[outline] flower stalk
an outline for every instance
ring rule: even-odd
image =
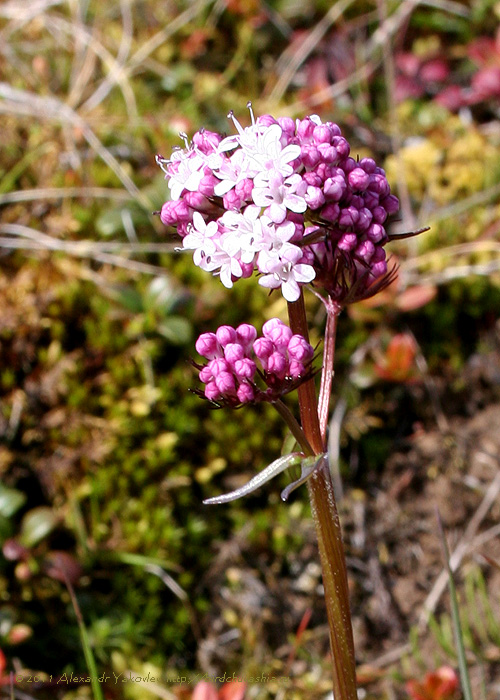
[[[323,462],[307,482],[313,517],[317,534],[330,635],[334,699],[339,700],[353,700],[357,699],[354,648],[350,610],[346,564],[340,524],[331,476],[327,463]],[[327,317],[327,330],[325,340],[325,360],[322,371],[320,412],[323,417],[323,435],[318,412],[314,380],[310,379],[298,388],[302,426],[307,439],[317,454],[323,453],[326,430],[326,423],[333,370],[333,363],[336,323],[339,309],[333,306]],[[290,326],[293,331],[308,339],[308,330],[303,295],[297,301],[288,304]]]

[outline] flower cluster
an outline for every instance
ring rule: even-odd
[[[228,289],[237,280],[258,271],[260,284],[268,289],[280,288],[286,301],[298,300],[301,285],[312,283],[340,302],[345,301],[350,287],[356,285],[359,299],[373,282],[386,276],[387,266],[384,246],[388,239],[384,226],[387,217],[398,210],[398,199],[392,194],[384,172],[370,157],[357,161],[350,156],[350,147],[337,125],[331,122],[323,123],[316,114],[297,121],[265,115],[255,120],[251,110],[252,124],[244,129],[231,113],[237,133],[224,138],[220,134],[203,130],[196,133],[190,144],[185,136],[185,148],[174,150],[169,161],[158,155],[156,160],[165,171],[172,198],[163,205],[160,214],[164,224],[175,227],[182,238],[183,249],[192,250],[195,265],[218,276]]]
[[[219,327],[215,334],[211,332],[202,334],[196,342],[196,351],[209,361],[205,366],[198,365],[200,379],[205,385],[204,396],[214,402],[234,407],[243,404],[262,401],[274,401],[295,388],[309,375],[309,368],[314,352],[312,346],[300,335],[293,335],[289,327],[274,317],[263,325],[263,337],[258,337],[255,327],[249,324],[242,324],[235,329],[227,325]],[[256,382],[257,377],[261,378],[266,388],[262,390]]]

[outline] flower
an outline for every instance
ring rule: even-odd
[[[287,301],[294,302],[300,297],[302,287],[309,284],[341,305],[369,296],[390,281],[384,246],[389,239],[385,228],[388,218],[398,210],[398,200],[391,193],[385,172],[370,158],[356,160],[350,156],[350,147],[337,125],[314,115],[296,121],[264,115],[256,119],[250,106],[251,126],[243,127],[233,114],[229,114],[237,133],[224,138],[218,133],[200,130],[190,144],[184,135],[185,149],[175,149],[169,161],[157,155],[157,161],[164,171],[171,191],[171,200],[163,205],[160,218],[167,225],[176,227],[183,240],[183,249],[192,250],[194,264],[219,277],[228,289],[239,279],[257,272],[260,285],[270,290],[279,289]]]
[[[197,391],[198,394],[218,405],[226,405],[234,407],[244,404],[264,401],[273,402],[296,388],[299,384],[310,376],[310,366],[314,353],[313,348],[301,335],[293,335],[289,327],[276,317],[263,324],[263,336],[258,337],[255,327],[249,324],[242,324],[235,329],[230,326],[222,326],[214,333],[203,333],[196,342],[196,351],[209,362],[203,365],[194,364],[199,370],[199,379],[206,386],[203,392]]]

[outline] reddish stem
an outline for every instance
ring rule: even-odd
[[[312,513],[317,533],[323,579],[332,654],[333,691],[336,700],[357,700],[354,647],[353,641],[346,565],[340,525],[335,500],[331,475],[326,460],[322,460],[322,466],[315,471],[308,481],[308,486]],[[298,388],[302,428],[306,437],[316,454],[322,454],[324,450],[324,438],[322,438],[314,381],[313,378]],[[290,324],[292,331],[308,339],[308,329],[302,292],[299,300],[288,305]],[[329,332],[330,337],[326,344],[328,349],[327,368],[323,373],[331,375],[322,381],[322,414],[329,411],[323,405],[328,402],[331,386],[333,355],[333,344],[335,337],[336,315]]]

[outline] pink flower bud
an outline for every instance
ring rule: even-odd
[[[349,184],[354,190],[358,191],[362,191],[366,190],[370,182],[370,175],[361,168],[356,166],[349,174],[348,179]]]
[[[235,362],[234,369],[237,379],[241,381],[243,379],[253,380],[255,375],[256,369],[256,365],[254,361],[248,358],[243,358]]]
[[[398,198],[394,195],[389,195],[383,199],[380,203],[385,209],[389,215],[396,214],[399,210],[399,202]]]
[[[372,212],[366,207],[362,207],[359,211],[359,218],[356,227],[359,232],[363,232],[367,230],[371,223],[373,218]]]
[[[331,164],[339,162],[339,157],[338,152],[336,148],[330,145],[326,144],[321,144],[317,147],[321,157],[324,163]]]
[[[309,186],[305,195],[305,200],[311,210],[315,210],[320,208],[325,202],[325,198],[322,190],[318,187]]]
[[[288,372],[287,374],[294,379],[295,379],[304,374],[305,368],[303,363],[295,360],[291,360],[289,364]]]
[[[337,136],[332,139],[332,144],[336,149],[338,153],[340,159],[344,159],[348,157],[350,152],[350,148],[349,144],[345,138],[341,136]]]
[[[313,139],[316,144],[321,144],[323,143],[330,144],[332,139],[334,135],[329,127],[325,124],[321,124],[314,127],[313,132]]]
[[[243,404],[249,403],[249,402],[253,401],[255,397],[255,393],[253,387],[250,385],[245,383],[241,383],[237,390],[237,396],[239,401]]]
[[[379,224],[383,224],[387,218],[387,212],[384,207],[380,205],[373,208],[372,207],[373,221]]]
[[[235,379],[232,373],[228,372],[221,372],[214,377],[214,379],[217,387],[222,394],[231,394],[235,392],[236,388]]]
[[[218,399],[221,397],[221,393],[216,385],[215,381],[210,381],[205,387],[204,393],[206,398],[213,401]]]
[[[237,340],[243,345],[244,349],[248,352],[257,336],[257,330],[253,325],[244,323],[240,325],[236,328],[236,332]]]
[[[208,366],[206,366],[201,369],[199,373],[199,378],[202,383],[206,384],[213,380],[213,374],[211,370]]]
[[[203,129],[195,133],[192,140],[193,144],[203,153],[207,155],[214,152],[221,141],[222,137],[220,134]]]
[[[353,228],[356,224],[358,220],[359,216],[359,212],[354,206],[349,206],[341,211],[339,218],[339,225],[348,228]]]
[[[312,347],[305,339],[302,335],[296,334],[291,337],[287,348],[290,359],[303,363],[305,363],[312,359],[314,352]]]
[[[260,337],[256,339],[253,345],[253,349],[255,354],[257,358],[260,362],[264,370],[268,369],[267,368],[267,362],[269,357],[275,349],[274,343],[267,338]]]
[[[233,343],[237,340],[236,331],[232,327],[227,325],[223,325],[218,328],[216,332],[216,337],[221,346],[224,347],[229,343]]]
[[[347,233],[342,235],[337,245],[339,249],[344,250],[342,251],[348,252],[352,251],[357,246],[358,240],[356,234],[352,233]]]
[[[301,159],[305,167],[313,168],[320,162],[321,158],[320,153],[315,145],[306,144],[301,146]]]
[[[206,198],[201,192],[197,191],[189,191],[184,193],[183,200],[193,209],[200,211],[205,211],[210,208],[210,204]]]
[[[337,221],[340,214],[340,206],[336,203],[329,203],[324,206],[320,212],[320,216],[325,220],[334,223]]]
[[[272,318],[263,325],[262,331],[264,336],[273,342],[277,349],[282,349],[287,347],[291,337],[292,337],[292,332],[289,327],[277,318]]]
[[[168,201],[163,204],[160,215],[161,222],[168,226],[174,226],[181,222],[188,222],[192,221],[193,210],[189,207],[185,201],[181,200],[174,201]]]
[[[363,260],[368,264],[371,260],[375,251],[375,246],[370,240],[366,240],[358,245],[355,251],[356,256],[357,256]]]
[[[309,143],[312,141],[314,132],[316,125],[309,117],[304,118],[306,119],[301,120],[297,120],[296,127],[296,134],[300,142],[305,143]]]
[[[217,341],[216,335],[213,332],[201,334],[195,344],[196,351],[204,358],[211,360],[217,357],[222,357],[222,353]]]
[[[338,175],[336,176],[327,178],[324,183],[323,190],[326,200],[336,202],[340,200],[343,196],[346,190],[346,182],[343,176]]]
[[[268,363],[267,372],[276,376],[283,380],[286,374],[287,365],[287,361],[285,357],[282,353],[278,352],[273,352],[268,359]]]
[[[207,366],[210,370],[215,378],[219,373],[224,372],[230,372],[231,370],[230,366],[226,360],[221,358],[217,358],[210,361]]]
[[[283,134],[287,139],[287,141],[295,136],[295,123],[293,119],[286,117],[279,117],[277,120],[278,124],[281,126]]]
[[[224,356],[229,365],[234,368],[236,361],[243,359],[245,353],[242,345],[236,342],[237,343],[229,343],[225,346],[224,351]]]
[[[262,125],[261,124],[267,127],[277,123],[277,121],[272,115],[266,114],[258,117],[257,116],[256,123],[260,125]]]
[[[371,224],[366,233],[367,238],[374,243],[378,243],[384,241],[387,237],[385,230],[381,225],[377,223]]]
[[[359,165],[366,173],[370,174],[375,172],[376,166],[376,162],[371,158],[366,158],[360,159]]]

